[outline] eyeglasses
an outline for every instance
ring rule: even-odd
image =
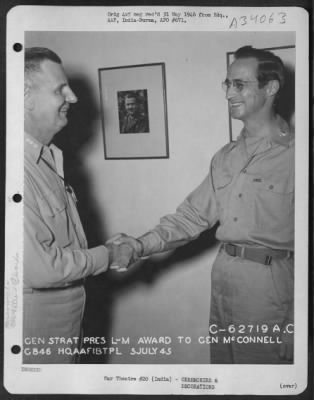
[[[241,92],[244,89],[251,83],[259,82],[257,80],[251,81],[247,81],[239,79],[235,79],[231,80],[227,79],[226,80],[222,82],[222,87],[225,92],[226,92],[233,86],[237,92]]]

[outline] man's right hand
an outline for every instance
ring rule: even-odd
[[[122,233],[116,235],[111,238],[106,242],[106,246],[109,250],[110,258],[110,269],[120,272],[126,271],[130,265],[136,262],[142,255],[143,251],[143,247],[141,243],[136,239],[132,237]]]
[[[120,245],[121,244],[127,244],[133,248],[138,257],[142,257],[144,252],[143,245],[140,240],[137,239],[124,233],[119,233],[110,238],[106,243],[106,245],[111,243]]]

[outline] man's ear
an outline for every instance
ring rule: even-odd
[[[28,110],[32,110],[34,107],[33,97],[31,91],[31,83],[29,80],[25,80],[24,87],[24,107]]]
[[[268,96],[275,96],[279,90],[280,89],[280,85],[278,80],[272,80],[267,83],[267,88],[266,93],[267,91]]]

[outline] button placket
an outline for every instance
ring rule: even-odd
[[[240,218],[241,219],[243,212],[243,200],[239,200],[242,198],[243,187],[247,178],[246,174],[241,174],[241,171],[236,177],[234,181],[234,185],[232,188],[230,195],[229,204],[230,214],[230,218],[233,223],[238,222]]]

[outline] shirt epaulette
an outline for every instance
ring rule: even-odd
[[[283,118],[279,117],[278,118],[278,127],[272,131],[272,135],[271,138],[274,143],[288,147],[293,139],[294,135],[294,131],[290,128],[288,124]]]
[[[39,142],[34,138],[32,136],[25,132],[24,139],[25,147],[24,152],[30,155],[34,158],[36,163],[38,163],[43,151],[44,145]]]
[[[294,131],[289,125],[281,116],[277,115],[276,117],[277,123],[275,127],[270,131],[269,136],[268,136],[271,143],[274,143],[288,147],[290,146],[294,139]],[[243,128],[239,135],[234,143],[238,144],[245,136],[245,128]]]

